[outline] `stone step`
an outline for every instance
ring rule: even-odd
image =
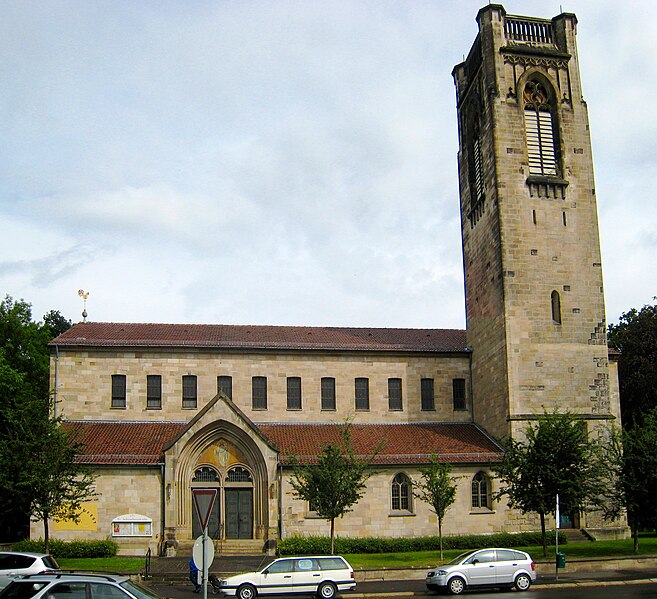
[[[265,544],[263,540],[259,539],[230,539],[221,541],[217,540],[212,540],[215,550],[215,555],[256,555],[265,553]],[[194,541],[179,541],[176,553],[180,556],[187,555],[191,556],[194,544]]]

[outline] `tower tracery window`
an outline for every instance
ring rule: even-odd
[[[559,155],[556,142],[554,109],[550,101],[550,95],[545,84],[536,79],[531,79],[525,84],[523,95],[525,127],[529,169],[530,175],[559,176]]]

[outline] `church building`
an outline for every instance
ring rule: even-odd
[[[413,481],[434,454],[452,465],[458,489],[443,526],[444,535],[538,529],[534,515],[522,515],[493,498],[497,485],[492,468],[502,457],[502,438],[522,436],[524,428],[546,410],[567,410],[586,421],[589,433],[620,417],[617,370],[607,348],[603,284],[592,155],[586,103],[582,93],[576,43],[577,18],[566,13],[547,19],[507,15],[502,5],[490,4],[478,11],[479,32],[465,61],[454,68],[459,130],[458,162],[467,330],[372,328],[104,323],[80,322],[51,342],[51,382],[57,413],[86,446],[80,461],[95,470],[97,497],[87,503],[80,523],[52,522],[56,538],[115,539],[124,553],[143,554],[148,548],[163,553],[187,550],[202,532],[191,493],[198,488],[218,491],[208,524],[218,552],[266,551],[290,535],[327,535],[329,525],[291,492],[289,455],[311,462],[349,419],[355,452],[365,458],[380,445],[363,499],[335,525],[338,536],[420,536],[437,534],[437,520],[428,505],[413,497]],[[617,532],[594,513],[562,514],[562,525],[586,529],[595,536],[610,536]],[[32,537],[42,534],[41,524],[33,524]]]

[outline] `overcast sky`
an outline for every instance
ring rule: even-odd
[[[52,308],[78,322],[83,305],[77,289],[88,291],[88,320],[101,321],[460,328],[465,326],[457,170],[457,125],[452,70],[468,52],[477,32],[475,17],[485,0],[218,1],[50,1],[0,0],[0,292],[31,302],[35,320]],[[657,4],[653,0],[505,1],[507,13],[551,18],[563,11],[576,13],[582,80],[591,122],[608,322],[617,322],[620,313],[652,302],[657,292],[655,266],[657,251],[657,62]]]

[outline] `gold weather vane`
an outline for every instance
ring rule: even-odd
[[[83,313],[82,311],[83,322],[86,322],[87,313],[86,308],[86,302],[89,295],[89,292],[85,292],[83,289],[79,289],[78,292],[79,298],[80,296],[83,300]]]

